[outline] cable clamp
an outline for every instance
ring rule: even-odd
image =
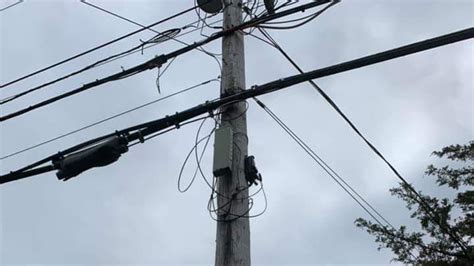
[[[179,130],[180,126],[179,122],[175,122],[175,126],[177,130],[178,128]],[[176,117],[177,118],[179,113],[177,111],[175,115]]]
[[[138,130],[138,136],[140,143],[144,143],[145,141],[144,137],[141,130]]]

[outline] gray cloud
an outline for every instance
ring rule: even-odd
[[[114,165],[90,171],[66,183],[58,182],[52,173],[2,186],[0,190],[1,211],[0,260],[2,265],[25,264],[161,264],[165,265],[212,264],[214,260],[215,223],[205,211],[210,189],[198,178],[189,192],[181,195],[176,188],[176,179],[186,154],[193,145],[197,125],[190,125],[133,148]],[[473,138],[472,43],[469,41],[322,79],[317,81],[369,138],[419,190],[434,190],[429,180],[420,178],[425,166],[431,161],[430,152],[445,145],[465,142]],[[264,215],[251,220],[252,260],[256,265],[297,264],[388,264],[392,255],[387,251],[377,251],[373,238],[352,224],[355,218],[367,215],[332,181],[251,101],[248,113],[250,152],[256,156],[268,197],[268,210]],[[309,70],[472,26],[473,1],[384,1],[344,1],[307,26],[289,31],[276,31],[271,33],[305,70]],[[0,70],[2,83],[133,30],[134,26],[86,6],[78,1],[27,1],[0,14]],[[389,196],[388,189],[398,181],[310,86],[304,84],[260,98],[348,181],[395,224],[417,229],[401,202]],[[1,156],[159,97],[155,84],[156,71],[149,71],[134,77],[108,84],[2,124],[1,129]],[[218,86],[214,83],[29,152],[0,162],[2,174],[89,138],[176,112],[218,96]],[[297,73],[276,51],[251,37],[246,37],[246,73],[248,86]],[[161,88],[164,95],[217,76],[218,68],[213,60],[199,52],[192,52],[176,60],[161,80]],[[5,113],[76,87],[81,84],[144,61],[155,55],[176,49],[180,45],[168,43],[89,72],[2,108]],[[103,1],[100,5],[147,25],[191,5],[193,1]],[[153,34],[146,33],[1,91],[2,98],[71,71],[98,59],[131,47]],[[181,26],[194,20],[194,13],[162,26],[158,30]],[[209,149],[203,163],[206,173],[211,173],[212,153]],[[263,207],[263,198],[256,198],[255,213]],[[204,38],[195,33],[185,39],[189,41]],[[214,51],[221,50],[218,42],[208,46]],[[185,171],[192,173],[193,163]]]

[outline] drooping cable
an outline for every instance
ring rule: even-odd
[[[100,120],[82,127],[63,134],[59,136],[50,139],[31,146],[4,156],[0,157],[0,160],[2,160],[25,152],[39,147],[58,140],[77,133],[87,129],[93,127],[124,115],[129,113],[159,102],[172,97],[200,87],[215,81],[219,81],[219,77],[217,78],[208,80],[168,95],[127,110],[106,118]]]
[[[147,70],[159,67],[169,59],[179,56],[188,52],[234,32],[257,26],[262,23],[276,19],[312,8],[330,2],[330,0],[315,0],[315,1],[286,10],[274,14],[256,18],[246,22],[244,22],[231,28],[220,31],[215,33],[208,38],[194,43],[167,54],[158,56],[143,63],[101,79],[96,80],[85,84],[83,86],[53,97],[25,108],[19,110],[0,117],[0,122],[11,119],[66,98],[73,96],[84,91],[89,90],[103,84],[125,78],[132,76]]]
[[[269,22],[268,23],[272,23],[273,25],[270,25],[266,23],[263,24],[258,26],[257,28],[267,29],[282,30],[293,29],[304,25],[312,21],[318,17],[320,15],[333,6],[340,2],[340,0],[335,0],[320,10],[310,15],[294,20],[281,21]],[[282,24],[301,21],[302,20],[304,21],[297,23],[293,25],[285,26],[272,26],[278,24]]]
[[[143,53],[144,47],[148,44],[153,44],[153,46],[171,40],[175,41],[186,46],[189,46],[189,44],[176,38],[188,34],[193,31],[184,33],[179,36],[180,32],[189,26],[189,24],[180,28],[175,28],[160,32],[141,24],[117,14],[87,2],[85,0],[81,0],[81,2],[88,5],[119,18],[158,34],[146,41],[144,41],[139,45],[127,50],[100,60],[94,63],[75,71],[50,81],[26,90],[20,93],[4,98],[0,100],[0,105],[10,102],[38,90],[54,84],[60,81],[67,79],[104,64],[109,63],[118,59],[140,51]],[[222,69],[219,61],[214,54],[207,51],[201,47],[197,47],[196,50],[204,53],[214,59],[220,69]]]
[[[196,7],[192,7],[177,13],[159,21],[142,28],[129,33],[90,49],[58,62],[48,66],[35,71],[31,73],[3,84],[0,85],[0,88],[3,88],[36,75],[43,72],[61,65],[73,60],[105,47],[124,39],[134,35],[148,29],[185,14],[195,9]]]
[[[239,101],[243,101],[249,98],[258,96],[274,92],[314,79],[325,77],[384,62],[424,51],[474,38],[474,28],[471,27],[466,29],[424,40],[355,59],[303,73],[282,78],[259,85],[255,85],[248,89],[219,99],[212,100],[185,110],[175,114],[130,127],[86,141],[64,150],[60,153],[53,154],[27,166],[0,176],[0,180],[7,179],[12,179],[16,180],[30,176],[40,174],[51,170],[46,169],[39,171],[35,168],[56,159],[61,156],[71,153],[98,143],[99,142],[118,135],[127,135],[129,140],[136,140],[140,138],[168,128],[172,125],[177,125],[192,118],[209,112],[229,103]],[[242,27],[234,30],[241,30]]]
[[[467,245],[459,238],[454,230],[447,225],[446,227],[439,222],[438,215],[419,193],[415,190],[413,186],[406,181],[406,180],[375,146],[366,138],[328,95],[312,80],[307,80],[313,87],[348,124],[353,130],[369,147],[391,170],[410,190],[416,196],[415,199],[420,205],[429,215],[434,223],[438,225],[441,230],[452,238],[457,245],[459,245],[466,255],[468,254],[467,249]],[[305,73],[296,63],[281,47],[270,35],[265,29],[259,28],[259,30],[276,49],[301,73]]]
[[[4,98],[0,100],[0,105],[7,103],[29,94],[33,92],[44,88],[54,84],[82,73],[86,71],[94,68],[115,59],[131,53],[132,52],[142,50],[143,46],[148,43],[158,44],[170,39],[173,35],[177,35],[181,29],[177,28],[175,29],[171,29],[163,32],[146,41],[139,45],[127,50],[100,60],[94,63],[77,70],[65,75],[50,81],[26,90],[20,93]]]
[[[81,2],[94,8],[111,15],[116,17],[133,24],[142,28],[146,28],[146,26],[133,20],[127,18],[123,16],[96,5],[89,2],[84,1],[86,0],[81,0]],[[199,47],[195,49],[201,52],[202,52],[211,57],[215,60],[215,55],[207,51],[201,47]],[[173,37],[170,39],[183,45],[187,46],[191,45],[188,43]],[[161,33],[157,31],[152,28],[147,28],[147,30],[151,31],[157,34]],[[198,6],[196,2],[196,6],[195,10],[199,9],[199,4]],[[210,25],[207,26],[211,27]],[[220,63],[219,66],[220,68]]]
[[[16,1],[16,2],[9,5],[5,7],[0,9],[0,12],[2,12],[15,6],[25,1],[22,0],[20,0]]]
[[[267,106],[262,102],[256,98],[254,99],[257,103],[279,126],[302,148],[304,152],[308,154],[314,162],[322,168],[331,178],[338,185],[375,221],[384,229],[388,232],[387,226],[395,230],[395,227],[378,211],[363,197],[346,181],[331,167],[310,147],[292,130]],[[382,221],[386,223],[384,225]],[[415,256],[410,253],[413,257]]]

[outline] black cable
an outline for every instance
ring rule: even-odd
[[[316,90],[333,108],[349,125],[354,131],[371,149],[376,155],[385,162],[385,163],[392,171],[416,196],[415,200],[422,206],[425,211],[430,214],[431,220],[435,223],[458,244],[465,253],[468,254],[467,249],[461,238],[460,240],[457,235],[449,225],[445,228],[437,219],[438,216],[434,210],[429,205],[413,187],[412,185],[407,182],[395,168],[381,153],[358,129],[329,96],[312,80],[307,80]],[[295,62],[264,29],[259,29],[261,32],[286,59],[301,73],[304,73],[302,69]]]
[[[221,106],[232,102],[245,100],[251,97],[255,97],[277,91],[313,79],[321,78],[375,64],[401,57],[473,38],[474,36],[474,27],[414,43],[356,59],[330,66],[276,80],[260,85],[251,86],[251,88],[235,94],[210,101],[175,114],[151,121],[123,129],[119,131],[101,136],[79,144],[65,150],[60,153],[49,156],[41,160],[5,175],[1,175],[0,179],[15,176],[21,176],[28,170],[46,163],[57,158],[62,155],[70,153],[89,146],[114,136],[127,134],[129,139],[137,140],[143,135],[149,135],[167,128],[171,125],[183,122],[197,116],[217,109]],[[235,30],[243,29],[241,27]],[[131,134],[132,131],[138,131]]]
[[[289,26],[271,26],[264,24],[260,25],[256,28],[262,28],[273,29],[282,30],[293,29],[304,25],[310,22],[326,11],[328,9],[340,2],[340,0],[336,0],[338,1],[333,1],[328,5],[322,9],[316,12],[312,15],[298,19],[297,21],[307,18],[307,19],[299,23]],[[278,22],[273,22],[273,24],[277,24]],[[284,20],[283,22],[279,22],[281,23],[286,23]]]
[[[161,94],[160,81],[161,76],[164,75],[174,61],[177,57],[173,58],[172,58],[168,64],[164,67],[163,71],[161,71],[161,67],[158,68],[158,72],[156,80],[156,86],[158,90],[158,93]]]
[[[337,184],[364,210],[383,228],[386,230],[387,226],[382,223],[372,212],[372,211],[380,218],[390,227],[395,230],[395,227],[378,211],[366,200],[346,181],[336,172],[310,147],[274,113],[269,107],[264,104],[258,99],[254,98],[257,103],[282,129],[305,151]]]
[[[197,166],[192,177],[187,186],[183,189],[182,189],[180,184],[181,184],[182,175],[185,167],[190,157],[193,153],[196,148],[197,150],[197,145],[199,145],[202,141],[206,140],[205,147],[203,150],[199,159],[199,161],[201,160],[210,138],[214,132],[214,130],[212,130],[209,134],[199,140],[192,148],[187,155],[181,167],[177,182],[178,191],[182,193],[183,193],[189,190],[189,189],[192,185],[198,172]]]
[[[22,92],[15,95],[4,98],[0,100],[0,105],[7,103],[41,89],[54,84],[58,82],[72,77],[94,68],[117,58],[128,54],[135,51],[139,51],[145,44],[150,43],[158,44],[162,42],[168,40],[165,38],[169,38],[174,34],[178,34],[180,31],[179,27],[175,29],[171,29],[158,34],[149,40],[144,42],[141,44],[125,51],[108,57],[100,60],[94,63],[75,71],[48,82],[44,83],[40,85],[26,90]]]
[[[151,28],[147,29],[158,34],[147,41],[141,41],[143,43],[128,50],[108,57],[66,75],[22,92],[15,95],[4,98],[0,100],[0,105],[7,103],[33,92],[54,84],[58,82],[72,77],[91,69],[116,60],[117,59],[122,58],[136,52],[141,51],[143,52],[145,45],[151,43],[155,45],[169,40],[173,40],[184,45],[188,46],[189,44],[176,38],[190,33],[194,31],[192,31],[179,35],[180,31],[189,26],[189,24],[183,27],[171,29],[165,31],[159,32]],[[97,6],[82,0],[83,3],[119,18],[132,23],[146,29],[146,26]],[[220,70],[222,69],[221,64],[214,54],[207,51],[204,48],[200,47],[195,49],[213,58],[217,63]]]
[[[156,137],[164,134],[171,131],[178,129],[182,126],[197,122],[203,120],[207,119],[210,116],[203,116],[205,117],[201,117],[182,123],[178,126],[173,127],[156,133],[146,137],[144,137],[143,141],[137,141],[127,146],[130,147],[131,147],[141,143],[143,143],[148,140],[152,139]]]
[[[146,28],[146,26],[142,24],[127,18],[121,15],[115,13],[103,8],[93,4],[85,1],[86,0],[81,0],[81,2],[99,10],[109,14],[116,17],[133,24],[138,26],[142,28]],[[186,46],[189,46],[190,44],[172,37],[170,39]],[[195,49],[206,54],[212,57],[214,57],[214,55],[213,54],[206,51],[202,48],[197,48]],[[152,28],[148,28],[146,29],[155,33],[159,34],[161,33],[157,31]],[[198,6],[196,2],[195,8],[196,11],[199,7],[199,4]]]
[[[209,38],[199,41],[167,54],[158,56],[139,65],[137,65],[129,69],[86,84],[81,87],[74,89],[70,91],[48,99],[19,110],[0,117],[0,122],[11,119],[63,99],[93,88],[103,84],[125,78],[153,68],[159,67],[169,59],[179,56],[222,37],[244,29],[257,26],[259,24],[299,12],[330,2],[330,0],[316,0],[307,4],[306,4],[271,15],[256,18],[228,29],[217,32],[210,36]]]
[[[21,77],[1,85],[0,84],[0,88],[6,87],[23,80],[53,68],[78,58],[112,44],[136,34],[155,26],[175,18],[187,13],[195,9],[197,7],[192,7],[177,13],[173,15],[140,29],[134,31],[122,36],[90,49],[58,62],[43,68]]]
[[[211,114],[211,116],[215,121],[215,125],[209,134],[200,139],[200,133],[206,120],[203,120],[198,129],[196,134],[194,146],[188,154],[181,168],[179,177],[178,178],[178,189],[180,192],[184,192],[188,190],[195,178],[197,171],[198,171],[211,191],[207,207],[211,218],[217,221],[227,222],[241,218],[253,218],[262,215],[266,210],[268,205],[266,195],[263,188],[262,182],[260,187],[253,195],[248,195],[244,197],[238,197],[239,194],[248,190],[251,186],[251,184],[243,187],[237,186],[236,190],[230,197],[219,193],[216,187],[216,183],[217,177],[213,177],[212,186],[209,182],[201,167],[201,160],[208,146],[210,138],[215,131],[218,124],[221,126],[220,122],[216,120],[216,116],[220,117],[223,111],[219,113],[215,114]],[[183,191],[179,186],[182,173],[186,163],[193,151],[195,155],[195,160],[197,165],[196,170],[188,186]],[[252,197],[258,194],[260,192],[264,193],[265,203],[264,208],[260,213],[253,215],[247,215],[253,207],[253,203]],[[242,214],[236,214],[229,211],[234,200],[247,200],[252,201],[252,204],[246,212]],[[226,211],[226,215],[236,216],[231,219],[218,219],[213,217],[211,213],[216,213],[220,210],[225,208],[229,205],[229,209]],[[226,202],[222,204],[217,208],[215,207],[214,200],[218,196],[226,200]],[[199,156],[198,147],[199,143],[204,140],[207,140],[203,148]],[[235,101],[220,106],[221,110],[230,104],[235,104]],[[242,115],[242,114],[237,115],[237,116],[224,121],[228,121],[236,119]],[[247,111],[248,107],[246,100],[247,106],[244,113]],[[236,148],[240,151],[236,145]]]
[[[147,46],[146,45],[140,50],[136,50],[127,54],[122,55],[107,61],[108,62],[106,62],[96,65],[96,67],[120,59],[124,57],[126,57],[135,53],[142,52],[159,44],[157,43],[153,43]],[[176,38],[183,37],[181,36],[187,35],[196,31],[200,29],[198,28],[196,28],[191,30],[177,35]],[[211,23],[211,24],[215,24],[220,22],[223,20],[221,19]],[[191,26],[187,25],[180,29],[182,29],[182,30]]]
[[[82,127],[61,135],[53,138],[34,145],[18,151],[11,153],[0,158],[2,160],[22,153],[39,147],[44,145],[74,134],[84,130],[95,126],[129,113],[145,107],[152,104],[159,102],[172,97],[194,89],[207,84],[214,81],[218,81],[220,79],[219,78],[211,79],[181,90],[171,94],[149,102],[133,108],[114,115],[95,122]]]
[[[23,0],[18,0],[18,1],[5,7],[0,9],[0,12],[4,11],[17,5],[23,2]]]

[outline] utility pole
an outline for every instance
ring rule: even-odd
[[[247,135],[246,108],[246,102],[238,102],[223,108],[221,118],[221,127],[230,127],[232,131],[232,153],[231,173],[217,177],[217,190],[218,220],[217,225],[215,266],[237,265],[250,265],[250,233],[248,216],[249,212],[249,205],[247,183],[244,172],[244,161],[247,154],[248,139]],[[222,76],[220,92],[222,97],[237,93],[245,89],[244,35],[238,31],[223,37],[222,42]],[[224,30],[237,26],[242,22],[242,0],[224,0],[223,23]],[[221,156],[230,156],[225,153]]]

